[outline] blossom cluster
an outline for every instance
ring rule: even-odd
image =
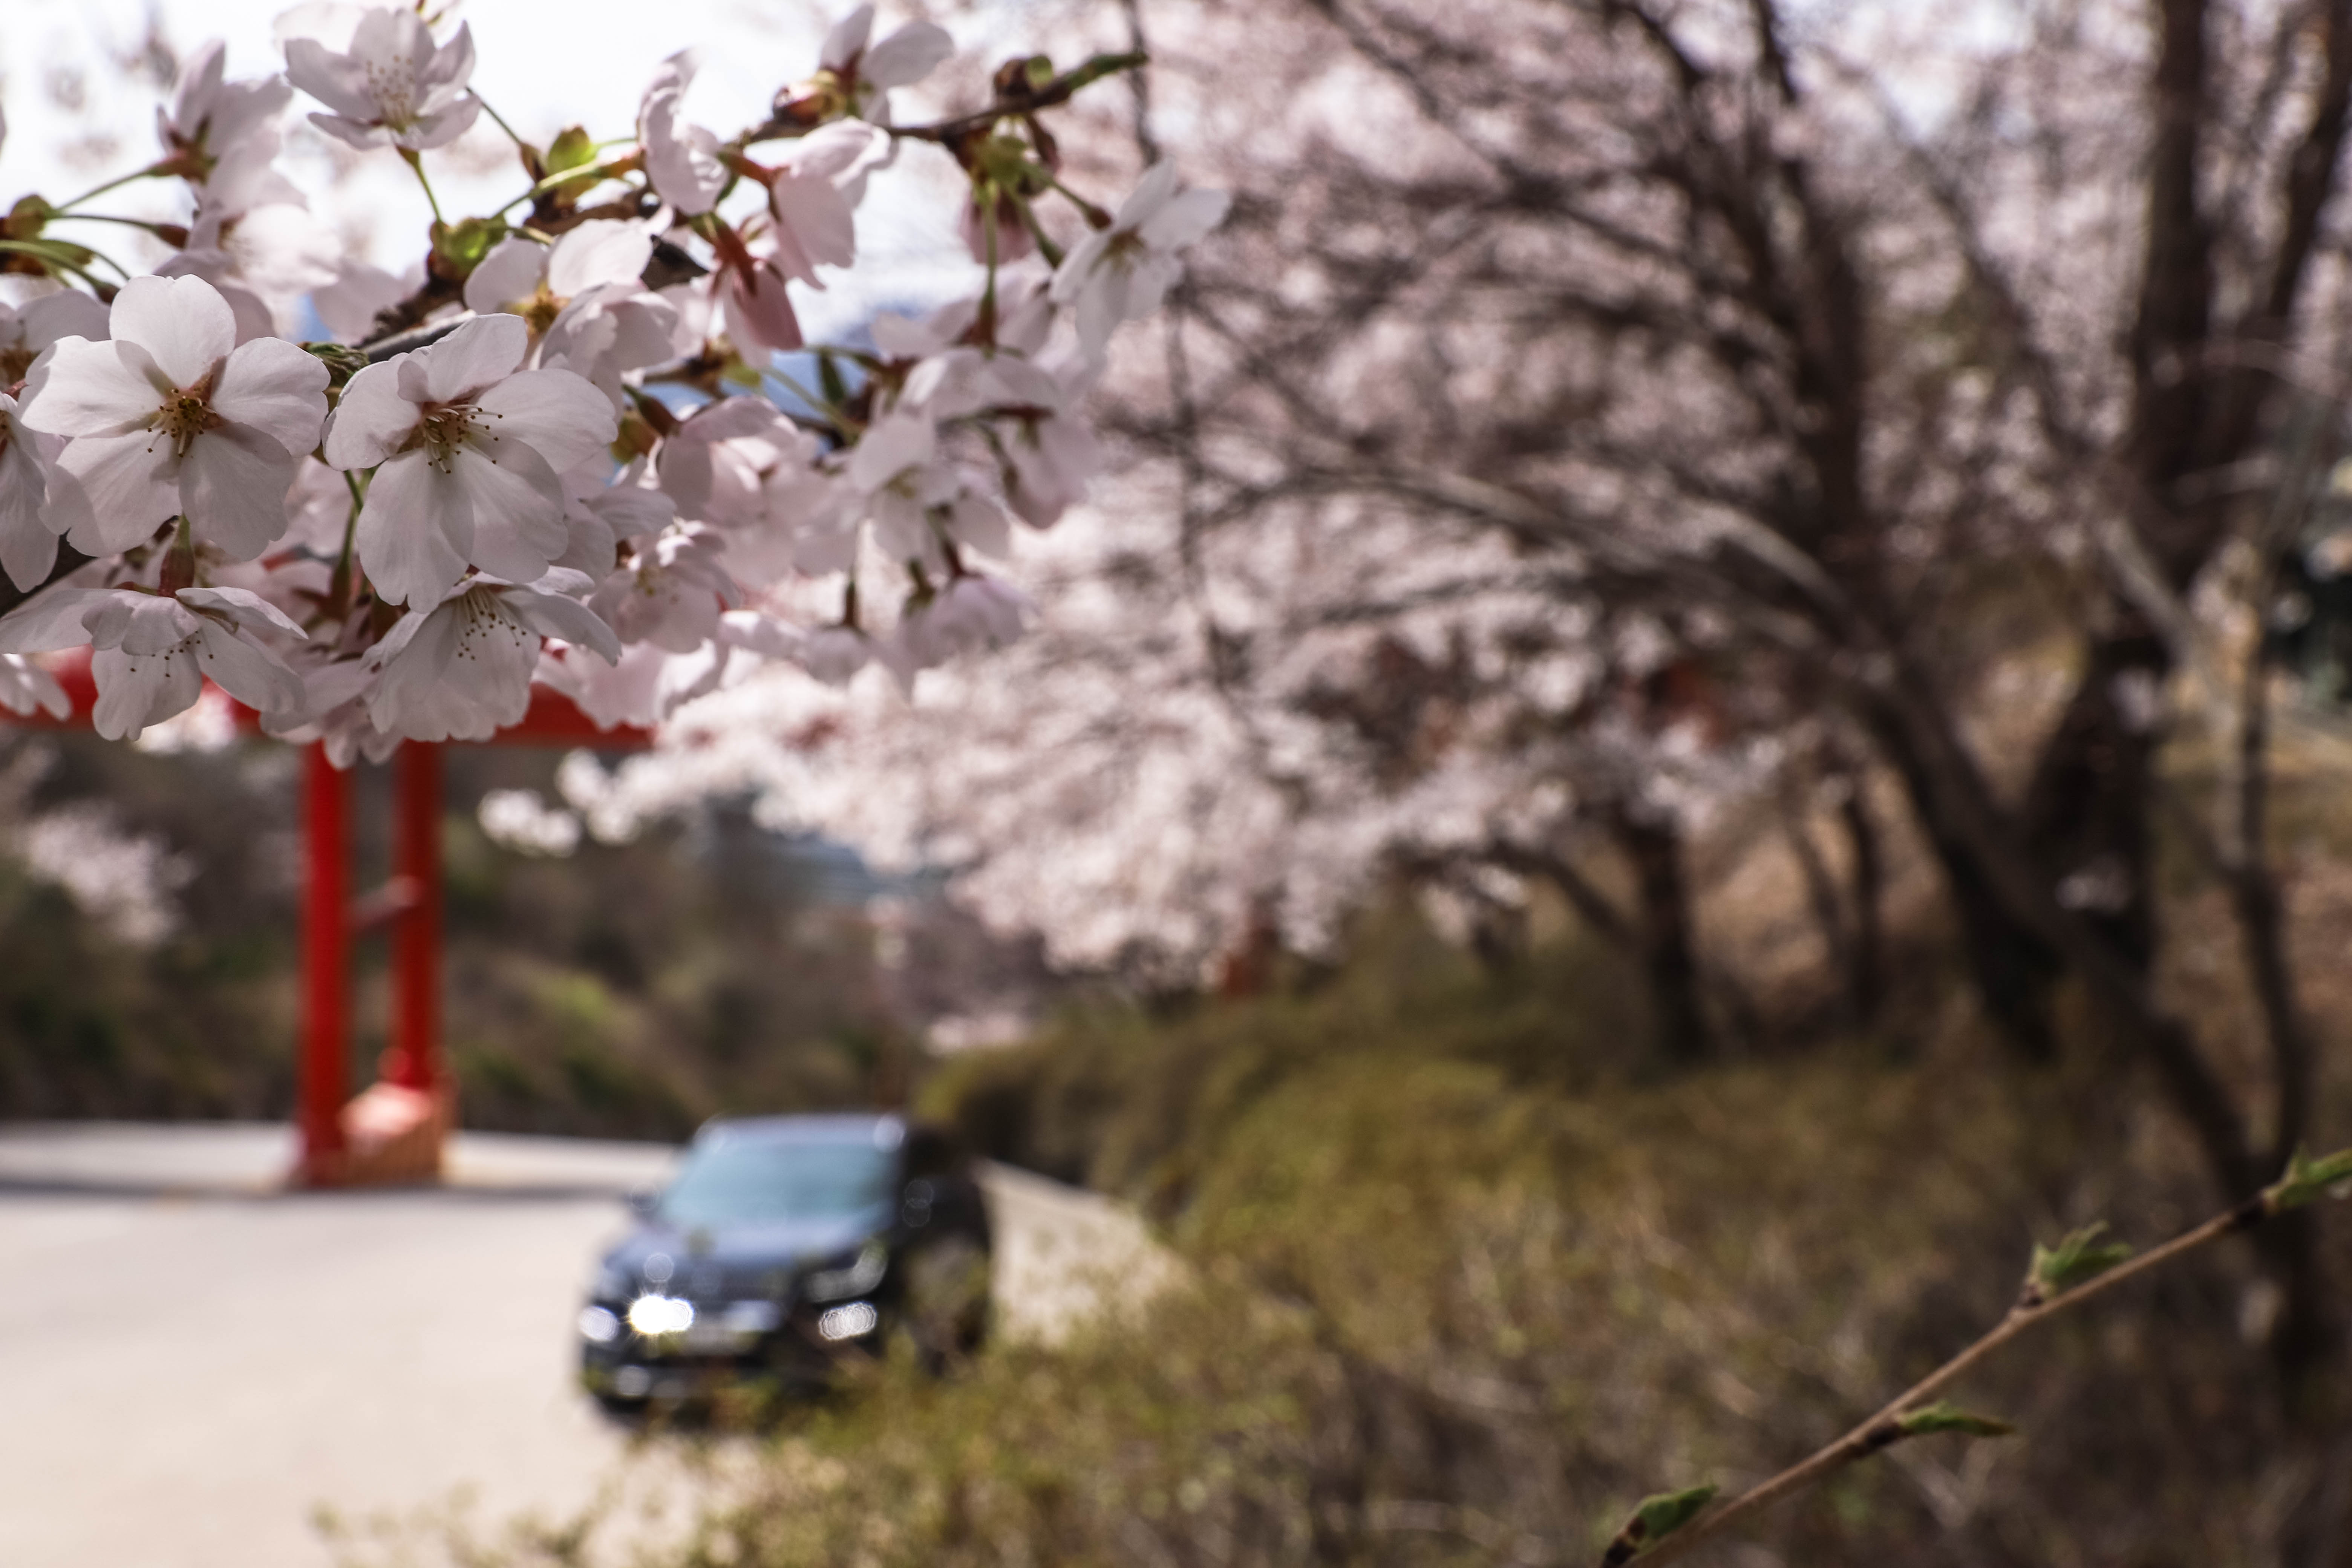
[[[481,739],[521,719],[534,681],[568,694],[600,724],[647,723],[772,660],[837,685],[874,664],[898,678],[1022,635],[1031,611],[1004,572],[1018,522],[1048,529],[1082,497],[1101,459],[1083,409],[1120,324],[1151,313],[1226,204],[1158,164],[1114,212],[1069,191],[1041,114],[1140,57],[1104,57],[1059,74],[1042,56],[1007,64],[984,110],[928,126],[897,123],[892,101],[950,57],[948,34],[919,21],[876,38],[868,5],[835,26],[811,78],[780,90],[765,121],[726,140],[687,117],[691,53],[663,62],[621,139],[569,128],[542,147],[513,138],[530,188],[497,214],[434,217],[424,258],[404,279],[345,254],[276,165],[298,91],[320,133],[407,164],[432,196],[425,160],[483,118],[470,35],[394,5],[313,0],[279,18],[283,75],[229,81],[217,43],[193,57],[158,117],[159,157],[140,176],[183,182],[193,201],[186,225],[114,218],[77,198],[17,200],[0,236],[0,567],[21,601],[0,618],[0,706],[60,705],[40,656],[89,646],[101,733],[131,737],[190,708],[208,679],[289,739],[324,739],[336,760],[382,756],[401,740]],[[793,296],[858,264],[856,215],[872,182],[905,156],[950,157],[968,179],[961,230],[983,277],[977,292],[921,315],[878,314],[849,342],[805,342]],[[135,224],[171,247],[151,274],[130,277],[82,237],[86,220]]]

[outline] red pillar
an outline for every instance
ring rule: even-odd
[[[441,866],[442,762],[439,743],[405,742],[395,753],[394,873],[404,886],[406,908],[395,921],[392,936],[391,1051],[384,1077],[402,1087],[432,1093],[441,1089],[444,1074],[440,1044],[442,883]]]
[[[297,1087],[301,1148],[297,1180],[307,1185],[336,1184],[342,1178],[345,1149],[340,1116],[348,1093],[349,1060],[350,869],[349,865],[351,775],[330,763],[323,744],[314,743],[305,751],[305,882],[302,932],[303,977],[301,1051]]]

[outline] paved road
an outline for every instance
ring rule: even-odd
[[[593,1253],[623,1226],[618,1196],[657,1178],[670,1156],[662,1146],[459,1134],[445,1188],[336,1195],[277,1192],[293,1149],[281,1127],[0,1126],[0,1568],[324,1568],[332,1559],[310,1521],[320,1507],[350,1519],[415,1512],[468,1490],[478,1518],[570,1510],[644,1462],[572,1388],[570,1324]],[[1153,1272],[1118,1263],[1144,1244],[1132,1223],[1097,1201],[1015,1172],[989,1182],[1000,1237],[1000,1308],[1015,1331],[1057,1333],[1089,1300],[1073,1277],[1108,1261],[1129,1281]]]

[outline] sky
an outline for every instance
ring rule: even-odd
[[[541,144],[562,125],[583,122],[599,139],[628,135],[645,86],[664,57],[693,46],[702,67],[687,104],[691,116],[725,135],[759,119],[776,88],[810,73],[829,21],[848,5],[782,0],[468,0],[454,13],[472,27],[478,59],[472,85],[520,133]],[[154,17],[160,33],[183,58],[211,37],[226,40],[229,77],[260,76],[283,68],[270,28],[289,0],[0,0],[0,100],[8,126],[0,152],[0,205],[30,190],[59,202],[155,158],[154,110],[165,90],[124,68]],[[877,182],[859,219],[859,279],[816,295],[795,283],[795,298],[812,336],[829,336],[864,318],[877,303],[946,298],[974,276],[953,233],[953,207],[940,198],[940,171],[911,165]],[[338,182],[330,142],[299,118],[318,106],[299,95],[283,168],[358,253],[397,272],[421,255],[429,212],[414,178],[389,150],[368,153]],[[497,208],[525,188],[509,144],[486,116],[454,147],[425,153],[426,166],[448,216]],[[137,185],[93,203],[90,210],[154,219],[184,217],[187,202],[175,181]],[[135,270],[160,258],[134,231],[84,225],[67,237],[108,247]],[[958,26],[960,43],[980,47],[982,25],[967,18]],[[876,37],[898,22],[885,0]]]

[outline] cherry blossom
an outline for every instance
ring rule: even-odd
[[[291,100],[292,89],[282,77],[225,81],[226,47],[216,39],[199,47],[181,67],[170,106],[157,108],[157,133],[173,171],[201,188],[215,184],[236,188],[245,205],[301,201],[299,189],[270,165],[280,149],[280,113]]]
[[[951,50],[943,29],[916,21],[876,41],[870,6],[842,18],[811,77],[774,97],[765,120],[726,140],[683,114],[695,56],[673,55],[636,107],[636,145],[572,128],[550,146],[517,148],[540,187],[495,213],[446,210],[426,163],[486,110],[470,90],[474,40],[462,26],[439,43],[415,8],[312,0],[278,18],[286,75],[230,81],[218,44],[194,51],[156,117],[163,157],[131,175],[184,185],[184,222],[81,208],[121,180],[58,205],[37,195],[11,207],[12,271],[0,289],[0,567],[23,600],[0,624],[0,703],[50,702],[55,684],[26,654],[92,644],[105,731],[132,736],[185,711],[206,676],[260,711],[268,733],[322,743],[337,764],[383,755],[404,737],[481,737],[521,716],[534,678],[570,693],[599,721],[664,723],[773,665],[836,683],[877,664],[907,692],[918,668],[1020,636],[1029,618],[1018,589],[972,565],[1013,555],[1008,505],[1042,526],[1073,505],[1098,461],[1079,415],[1102,345],[1078,340],[1044,268],[1003,252],[967,297],[918,321],[886,316],[814,349],[818,369],[772,360],[804,340],[793,286],[821,289],[862,260],[856,214],[870,184],[906,158],[974,186],[1011,167],[1061,167],[1040,115],[1060,106],[1001,85],[983,112],[894,135],[887,93],[925,78]],[[434,220],[404,264],[378,268],[314,215],[279,165],[295,89],[320,100],[313,125],[357,152],[396,154],[433,196]],[[166,250],[110,294],[87,268],[135,270],[44,226],[89,218],[135,226]],[[957,125],[982,125],[995,174],[966,166]],[[1058,233],[1096,210],[1082,196],[1037,187],[1034,203],[1068,197]],[[809,374],[823,392],[767,393]],[[1131,66],[1104,56],[1086,79]]]
[[[964,653],[1005,646],[1018,640],[1034,608],[1024,595],[1002,579],[968,574],[954,579],[936,595],[909,615],[899,627],[899,640],[909,659],[919,667],[937,666]]]
[[[496,314],[468,320],[440,342],[362,370],[347,385],[325,435],[324,458],[336,468],[375,470],[356,525],[357,552],[371,580],[391,603],[437,605],[470,564],[510,580],[535,581],[567,547],[566,498],[559,475],[611,442],[616,428],[612,405],[592,384],[567,370],[520,370],[529,344],[529,328],[518,315]]]
[[[550,247],[524,238],[509,239],[491,250],[467,280],[464,297],[468,308],[484,314],[504,311],[522,316],[538,341],[537,363],[541,367],[568,369],[596,384],[618,411],[624,404],[623,375],[673,358],[680,318],[674,304],[644,288],[640,277],[654,247],[654,237],[641,225],[601,218],[583,223]]]
[[[58,588],[48,590],[0,619],[0,653],[28,653],[84,645],[93,646],[92,670],[99,694],[92,720],[100,734],[110,739],[136,739],[141,731],[192,707],[208,678],[232,696],[264,713],[282,713],[299,708],[305,698],[303,681],[257,634],[272,632],[300,638],[306,634],[282,612],[247,589],[191,587],[165,595],[131,588]]]
[[[1154,312],[1181,270],[1176,256],[1200,240],[1222,221],[1231,204],[1225,193],[1196,189],[1179,191],[1176,167],[1163,161],[1150,169],[1107,228],[1094,231],[1072,248],[1055,275],[1052,298],[1057,304],[1076,309],[1078,335],[1091,355],[1098,356],[1117,325]]]
[[[829,33],[820,56],[821,67],[835,78],[847,97],[851,113],[878,124],[890,124],[888,89],[915,85],[953,54],[953,39],[938,25],[920,21],[905,24],[879,41],[869,44],[875,8],[866,3],[850,11]]]
[[[332,110],[308,117],[318,128],[358,149],[391,144],[409,152],[443,146],[467,131],[480,111],[480,102],[466,89],[475,61],[469,26],[461,23],[447,43],[436,46],[424,21],[412,9],[362,7],[345,43],[340,37],[341,9],[321,15],[320,29],[333,44],[305,33],[283,37],[289,80]]]
[[[558,569],[529,586],[481,576],[454,589],[427,613],[410,611],[366,657],[377,678],[365,704],[369,721],[383,734],[419,740],[482,740],[520,721],[529,705],[529,689],[541,655],[541,636],[556,637],[616,663],[622,648],[609,626],[571,595],[587,586],[579,574]]]
[[[51,500],[71,544],[89,554],[106,554],[142,543],[174,513],[185,516],[195,536],[236,560],[254,558],[285,530],[285,497],[299,458],[315,447],[325,411],[326,367],[290,342],[269,337],[237,345],[234,315],[218,290],[199,278],[131,279],[116,296],[110,316],[111,342],[66,338],[34,370],[20,422],[33,429],[70,437],[58,460]]]
[[[741,595],[719,559],[727,545],[717,531],[690,522],[667,530],[638,549],[597,588],[588,604],[625,642],[646,642],[676,653],[694,653],[717,631],[721,610],[732,605]]]

